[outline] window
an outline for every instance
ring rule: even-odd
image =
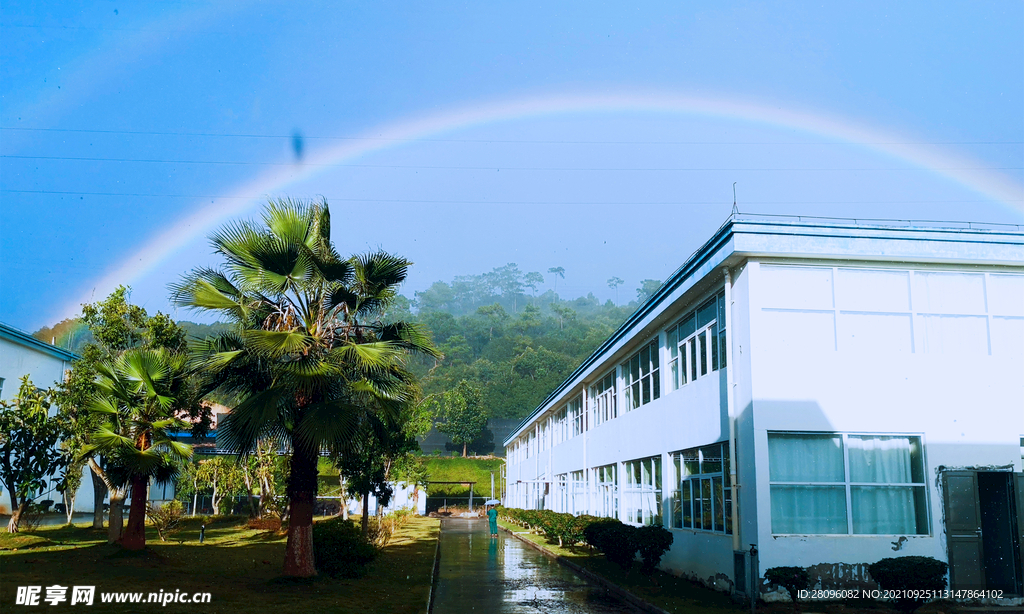
[[[768,440],[772,525],[773,534],[928,534],[928,526],[923,457],[920,437],[897,435],[864,435],[829,433],[768,433]]]
[[[615,374],[613,370],[605,376],[596,384],[590,388],[590,399],[593,415],[592,422],[593,426],[597,426],[616,417],[615,392]]]
[[[567,416],[567,409],[564,407],[554,414],[553,418],[552,439],[553,437],[552,446],[556,445],[568,439],[568,435],[567,431],[568,427]]]
[[[660,455],[643,459],[625,462],[623,466],[624,483],[622,497],[622,505],[625,515],[625,522],[647,525],[660,525],[662,498],[661,490],[662,472]]]
[[[667,330],[667,347],[669,355],[669,372],[670,386],[675,390],[707,374],[726,366],[726,358],[725,303],[723,291],[684,317],[678,324]]]
[[[617,468],[616,463],[595,468],[596,480],[596,496],[595,515],[605,517],[618,518],[618,491]]]
[[[584,470],[570,472],[570,485],[569,506],[566,511],[575,514],[585,513],[587,511],[586,502],[586,486]]]
[[[625,386],[623,391],[624,395],[624,401],[623,406],[625,411],[637,408],[659,398],[660,394],[659,352],[658,341],[653,341],[635,354],[621,366]]]
[[[674,470],[680,488],[672,494],[672,527],[702,530],[731,534],[732,500],[731,485],[729,481],[730,467],[728,443],[718,443],[682,451],[673,455]]]
[[[581,435],[586,429],[586,419],[582,404],[582,398],[581,396],[569,402],[567,407],[569,415],[572,421],[572,436]]]

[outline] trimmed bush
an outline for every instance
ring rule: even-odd
[[[764,574],[765,579],[773,584],[784,587],[788,592],[794,604],[797,602],[799,591],[807,588],[809,584],[809,574],[805,568],[792,566],[781,566],[767,569]]]
[[[916,556],[899,557],[883,559],[868,566],[869,573],[882,589],[897,591],[912,591],[943,590],[946,586],[946,574],[948,567],[946,563],[930,557]],[[924,603],[924,599],[915,599],[899,598],[895,600],[895,607],[903,612],[912,612]]]
[[[628,572],[636,558],[637,551],[639,546],[638,539],[639,529],[630,525],[626,525],[617,520],[607,519],[589,525],[584,532],[587,542],[603,553],[608,560],[618,565],[623,569]]]
[[[360,529],[351,522],[337,518],[321,522],[314,523],[312,531],[315,562],[317,570],[332,577],[355,578],[362,577],[366,573],[368,564],[376,557],[377,551],[362,535]]]
[[[659,564],[663,555],[667,552],[673,542],[673,535],[660,525],[650,525],[636,529],[635,538],[641,561],[641,572],[648,576],[652,575],[654,571]]]

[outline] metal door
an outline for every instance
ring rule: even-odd
[[[950,471],[943,473],[943,483],[945,514],[945,523],[950,572],[950,589],[985,589],[984,560],[982,546],[982,533],[977,474],[972,471]]]

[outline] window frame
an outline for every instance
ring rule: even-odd
[[[617,417],[617,404],[616,399],[618,386],[617,382],[616,371],[613,367],[593,385],[589,387],[588,402],[591,406],[591,426],[596,427]]]
[[[669,392],[677,390],[701,378],[727,367],[728,330],[725,326],[725,306],[724,288],[701,301],[694,307],[688,310],[671,326],[666,329],[667,371]],[[699,325],[700,314],[710,308],[714,314],[711,320]],[[694,331],[686,333],[685,337],[680,338],[680,330],[692,327]],[[699,347],[702,339],[705,347]],[[703,361],[700,356],[703,351]]]
[[[663,526],[663,491],[664,471],[661,454],[622,462],[623,466],[622,471],[624,478],[620,497],[622,501],[621,506],[624,515],[623,522],[640,526],[654,525]],[[655,502],[652,510],[645,505],[643,500],[652,494]],[[640,469],[640,480],[636,480],[636,469]],[[639,511],[639,518],[633,513]]]
[[[723,441],[685,449],[670,454],[674,473],[674,482],[676,486],[671,495],[670,528],[675,529],[727,535],[732,535],[733,490],[730,480],[730,469],[732,460],[729,456],[729,442]],[[716,471],[705,471],[704,463],[714,461],[705,459],[704,450],[718,446],[717,459],[720,468]],[[703,504],[704,500],[710,500],[710,528],[706,528],[702,519],[700,527],[695,526],[698,515],[703,513]],[[699,471],[691,473],[686,469],[686,453],[695,453]],[[690,523],[687,527],[684,504],[690,507]],[[716,528],[716,522],[721,511],[722,529]],[[709,484],[708,497],[703,496],[704,484]],[[716,491],[716,479],[721,485],[721,498]],[[690,494],[685,500],[683,494]],[[696,498],[694,492],[699,493]]]
[[[661,398],[661,364],[659,336],[655,336],[652,340],[641,345],[639,349],[620,364],[623,379],[621,413],[626,413],[639,408]],[[633,390],[635,386],[639,396],[635,406],[633,400]],[[647,371],[644,371],[641,358],[647,356]],[[644,391],[648,392],[647,400],[644,400]],[[634,373],[633,364],[636,359],[636,368]],[[637,379],[633,379],[635,373]]]
[[[774,435],[840,436],[842,444],[844,482],[800,481],[771,481],[769,468],[769,511],[771,507],[771,486],[808,486],[843,487],[846,506],[846,533],[776,533],[772,527],[772,536],[817,536],[840,537],[888,537],[905,535],[924,536],[933,536],[931,505],[929,498],[925,442],[924,433],[873,432],[852,431],[768,431],[766,442]],[[923,504],[924,523],[927,531],[923,533],[858,533],[854,531],[853,506],[852,490],[865,487],[892,488],[908,488],[912,494],[917,490],[921,491],[920,500]],[[848,441],[850,437],[894,437],[911,439],[911,446],[916,438],[920,452],[917,459],[922,480],[921,482],[855,482],[851,480],[850,467],[850,448]],[[914,468],[912,464],[911,472],[913,476]],[[768,523],[771,527],[771,515]]]

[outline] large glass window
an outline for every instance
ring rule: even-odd
[[[590,401],[592,409],[592,425],[596,426],[601,424],[616,417],[615,390],[615,375],[614,370],[598,381],[599,382],[590,388]]]
[[[569,508],[565,511],[578,515],[587,511],[586,502],[586,491],[585,472],[582,470],[570,472],[570,491]]]
[[[662,487],[662,465],[660,455],[643,459],[625,462],[623,466],[623,482],[622,505],[626,522],[647,525],[661,525]]]
[[[605,465],[594,470],[595,477],[596,495],[594,510],[595,515],[605,517],[618,518],[618,506],[619,502],[618,491],[617,468],[616,464]]]
[[[567,409],[564,407],[553,414],[552,439],[552,446],[556,445],[568,439],[568,430]]]
[[[769,433],[768,442],[772,521],[772,533],[780,534],[928,534],[928,526],[925,479],[920,437],[897,435],[868,435],[825,433]]]
[[[724,327],[726,306],[723,291],[684,317],[678,324],[667,330],[667,342],[670,386],[674,390],[714,371],[726,367],[726,331]]]
[[[672,527],[727,533],[731,534],[732,492],[729,480],[730,466],[727,443],[717,443],[712,445],[689,449],[673,454],[673,467],[679,488],[672,493]]]
[[[570,419],[572,422],[572,436],[581,435],[586,429],[586,418],[582,403],[582,398],[581,396],[569,402],[567,408]]]
[[[641,349],[628,360],[621,365],[624,383],[624,400],[623,407],[626,412],[660,398],[659,351],[657,339]]]

